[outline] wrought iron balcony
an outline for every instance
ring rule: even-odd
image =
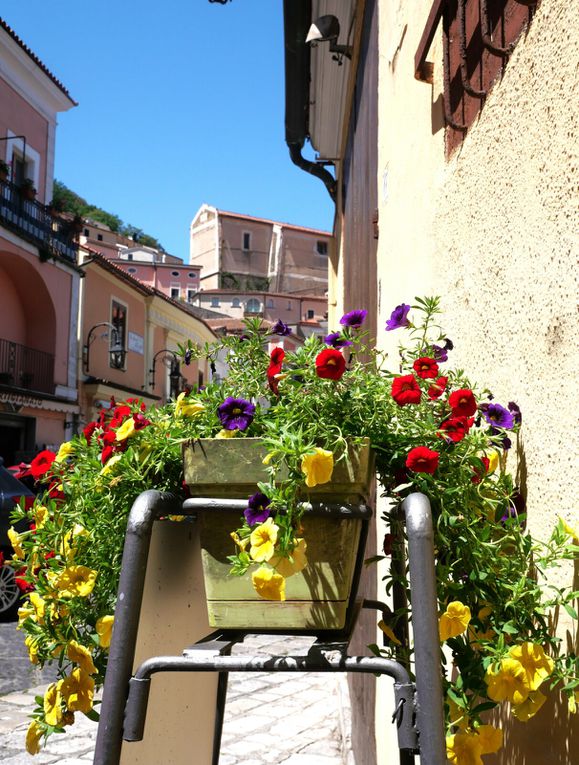
[[[38,247],[41,259],[58,256],[76,264],[78,257],[78,244],[75,240],[75,229],[72,223],[51,214],[50,208],[33,199],[27,199],[24,190],[9,181],[0,180],[0,225],[9,229],[25,240]]]
[[[0,385],[52,394],[54,393],[54,355],[31,348],[5,339],[0,338]]]

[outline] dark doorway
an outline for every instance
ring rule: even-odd
[[[6,467],[19,463],[27,453],[34,452],[35,434],[35,420],[31,418],[0,414],[0,455],[3,459]]]

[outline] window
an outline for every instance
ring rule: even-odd
[[[89,237],[90,235],[90,230],[88,228],[84,228],[83,234],[85,237]]]
[[[239,308],[240,306],[240,299],[238,298],[232,298],[231,305],[232,308]]]
[[[192,303],[194,299],[196,294],[196,290],[194,289],[188,288],[187,291],[187,301],[188,303]]]
[[[188,274],[188,278],[196,280],[198,278],[198,274],[195,272],[189,272]]]
[[[290,310],[292,310],[292,302],[290,301],[288,301],[287,308],[288,312]]]
[[[306,315],[307,320],[311,320],[314,319],[315,313],[313,309],[308,309]]]
[[[242,237],[242,250],[247,251],[251,249],[251,233],[249,232],[243,232]]]
[[[270,298],[268,299],[267,300],[267,307],[270,308],[274,308],[274,300]]]
[[[218,297],[212,297],[210,302],[210,306],[213,307],[220,307],[220,301]]]
[[[261,305],[259,300],[255,298],[251,298],[247,301],[246,308],[246,313],[259,313],[261,309]]]
[[[127,256],[127,260],[132,261],[133,259],[133,253],[128,253]]]
[[[324,256],[328,255],[328,245],[327,241],[322,240],[318,240],[316,243],[316,250],[317,254]]]
[[[97,240],[99,241],[103,241],[103,235],[101,234],[97,234]]]
[[[133,274],[137,273],[137,269],[134,267],[130,267],[126,270],[128,270],[128,273]]]
[[[171,286],[170,291],[170,295],[172,299],[177,300],[180,298],[180,287],[176,286]]]
[[[111,351],[115,348],[117,352],[109,354],[110,358],[110,367],[117,369],[124,369],[125,365],[125,352],[127,332],[127,306],[113,299],[111,307],[111,323],[116,331],[110,331],[109,342],[109,347]]]
[[[172,271],[171,274],[173,277],[177,277],[177,279],[180,275],[179,271]]]

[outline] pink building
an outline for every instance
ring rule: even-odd
[[[5,22],[0,20],[0,229],[0,454],[8,464],[33,456],[40,448],[57,446],[72,434],[78,414],[77,393],[77,318],[80,272],[77,265],[77,246],[71,226],[52,215],[49,205],[52,193],[57,114],[76,105],[66,89]]]

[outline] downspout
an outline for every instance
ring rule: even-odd
[[[335,178],[322,166],[303,157],[302,150],[308,136],[310,69],[310,49],[305,40],[311,23],[312,11],[312,0],[284,0],[284,38],[285,60],[285,135],[291,159],[301,169],[319,178],[325,185],[333,201],[336,201],[337,184]]]

